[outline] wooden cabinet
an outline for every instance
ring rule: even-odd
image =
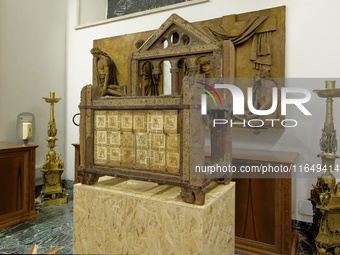
[[[31,219],[36,218],[38,215],[35,209],[35,149],[39,146],[33,145],[28,145],[0,142],[0,229],[12,225]]]
[[[263,174],[249,173],[243,173],[242,178],[233,178],[236,183],[235,230],[235,243],[236,253],[243,254],[289,254],[290,244],[292,230],[291,229],[291,177],[290,173],[281,171],[282,169],[287,170],[295,161],[298,153],[288,152],[280,152],[253,150],[237,149],[233,149],[233,164],[238,170],[242,167],[248,166],[254,168],[259,167],[275,168],[280,171],[271,175],[265,174],[271,178],[264,178]]]

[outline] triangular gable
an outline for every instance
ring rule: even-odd
[[[139,49],[136,53],[143,53],[148,51],[159,50],[166,50],[161,45],[165,38],[167,39],[170,46],[169,48],[179,47],[186,45],[182,42],[184,41],[180,41],[174,44],[171,42],[169,42],[169,33],[172,33],[172,31],[178,31],[179,38],[177,40],[183,40],[183,34],[189,37],[190,46],[199,45],[209,45],[210,47],[214,45],[218,48],[217,44],[218,42],[205,33],[198,29],[190,23],[179,16],[173,13],[160,27],[160,28],[153,33],[149,38]]]

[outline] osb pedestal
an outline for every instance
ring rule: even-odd
[[[98,183],[91,186],[79,184],[74,185],[74,219],[73,254],[80,254],[207,254],[234,254],[235,185],[232,181],[229,185],[212,183],[208,186],[205,205],[201,206],[188,204],[182,201],[180,197],[180,188],[172,186],[132,180],[127,180],[111,177],[101,177]]]

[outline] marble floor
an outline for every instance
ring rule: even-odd
[[[61,250],[58,251],[54,254],[72,254],[73,248],[73,216],[70,210],[73,205],[73,201],[72,192],[67,192],[69,195],[69,201],[67,204],[53,205],[38,209],[39,215],[37,218],[29,221],[5,228],[0,230],[0,254],[4,253],[4,252],[12,254],[27,254],[34,244],[37,244],[37,250],[38,254],[42,254],[57,248],[64,246]]]
[[[298,231],[299,233],[299,247],[298,254],[301,255],[307,255],[316,254],[316,250],[313,243],[313,236],[310,234],[312,225],[310,224],[312,223],[303,222],[295,220],[292,220],[292,229]]]

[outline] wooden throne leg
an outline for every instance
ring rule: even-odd
[[[231,179],[232,178],[224,178],[224,184],[227,185],[230,183]]]
[[[97,174],[85,172],[83,168],[81,166],[79,167],[78,168],[78,178],[82,184],[92,185],[97,183],[99,178],[99,175]]]
[[[202,189],[194,189],[190,188],[182,187],[181,192],[181,196],[183,201],[187,203],[194,203],[198,205],[204,205],[205,199],[205,191]]]
[[[193,191],[195,196],[195,204],[200,205],[204,205],[205,201],[205,192],[202,188],[201,190],[195,190]]]
[[[92,185],[97,183],[99,178],[99,175],[97,174],[89,173],[85,173],[83,180],[83,182],[81,183],[85,184]]]
[[[195,197],[192,189],[184,187],[181,188],[181,194],[180,192],[183,201],[187,203],[194,203],[195,199]]]

